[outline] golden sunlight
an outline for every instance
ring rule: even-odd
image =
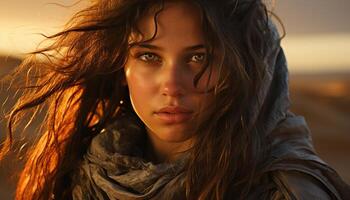
[[[282,47],[284,48],[287,59],[289,66],[290,72],[319,72],[342,71],[350,71],[350,34],[311,34],[309,35],[294,35],[288,36],[282,40]]]

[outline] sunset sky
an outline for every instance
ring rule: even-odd
[[[283,40],[282,45],[285,50],[291,72],[308,72],[313,70],[322,71],[346,70],[350,72],[350,25],[349,21],[350,17],[350,0],[277,0],[275,11],[283,21],[287,31],[287,37]],[[87,5],[90,0],[84,0],[77,5],[70,8],[65,8],[52,3],[57,3],[67,5],[72,5],[76,1],[70,0],[4,0],[0,2],[0,53],[7,55],[18,55],[33,50],[43,38],[36,33],[44,33],[49,34],[59,31],[62,26],[74,12]]]

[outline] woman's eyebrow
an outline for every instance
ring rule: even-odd
[[[165,48],[155,45],[154,45],[147,43],[141,43],[134,46],[136,47],[145,48],[155,50],[162,50]],[[206,48],[205,45],[201,44],[197,44],[192,46],[186,47],[185,46],[184,51],[192,51],[200,49],[204,49]]]
[[[197,45],[190,46],[185,48],[185,51],[192,51],[202,49],[206,49],[205,45],[201,44],[197,44]]]
[[[141,43],[134,46],[136,47],[145,48],[155,50],[163,50],[163,48],[158,46],[147,43]]]

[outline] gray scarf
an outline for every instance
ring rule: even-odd
[[[144,155],[143,151],[145,140],[145,133],[142,127],[129,122],[136,120],[131,116],[123,116],[123,117],[105,129],[94,138],[84,158],[83,162],[75,179],[75,186],[73,190],[73,199],[119,199],[123,200],[154,199],[184,199],[184,177],[183,170],[186,160],[186,153],[178,158],[175,162],[155,164],[144,159]]]

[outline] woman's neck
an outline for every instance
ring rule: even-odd
[[[145,157],[154,163],[171,162],[175,160],[193,146],[193,138],[191,138],[185,141],[177,142],[172,142],[164,141],[160,139],[151,133],[148,133],[148,138],[145,151]]]

